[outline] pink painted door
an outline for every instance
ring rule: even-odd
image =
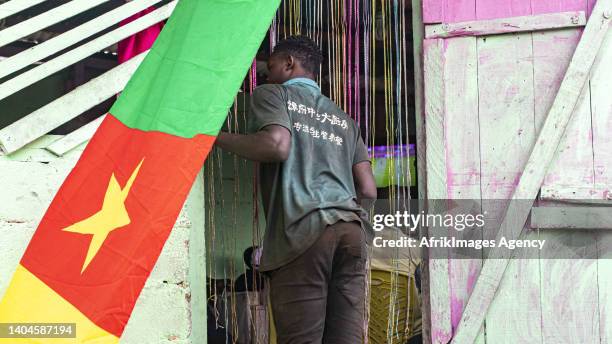
[[[507,199],[511,196],[580,38],[585,21],[593,7],[595,0],[423,0],[423,19],[427,30],[424,43],[425,115],[427,142],[427,198],[476,199]],[[612,342],[612,329],[606,325],[608,313],[612,312],[612,296],[600,290],[612,290],[611,265],[597,260],[573,260],[517,259],[510,263],[478,338],[477,343],[589,343]],[[608,33],[588,82],[541,190],[540,198],[555,201],[563,199],[612,200],[612,93],[612,68],[608,66],[612,60],[612,34]],[[447,343],[453,336],[482,265],[481,259],[438,259],[429,261],[431,318],[431,339],[433,343]],[[560,229],[528,232],[527,238],[562,238],[562,243],[578,239],[596,246],[612,244],[612,235]],[[491,216],[503,216],[501,209],[481,209]]]

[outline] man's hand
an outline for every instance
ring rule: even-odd
[[[357,195],[357,202],[363,206],[362,202],[365,200],[374,201],[377,197],[377,191],[376,186],[375,179],[373,175],[371,163],[370,161],[362,161],[352,166],[352,170],[355,187]]]
[[[224,132],[220,132],[214,144],[221,149],[229,151],[247,159],[262,162],[277,162],[287,160],[290,152],[291,144],[291,132],[286,128],[280,125],[272,124],[264,127],[259,131],[253,134],[243,135]]]

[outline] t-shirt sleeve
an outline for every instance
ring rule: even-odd
[[[367,149],[361,136],[358,131],[357,138],[358,136],[357,140],[353,160],[353,165],[363,161],[370,161],[370,160]]]
[[[254,89],[250,102],[249,114],[247,118],[247,133],[254,133],[260,130],[267,125],[276,124],[284,127],[291,131],[291,125],[285,100],[283,99],[282,90],[278,85],[263,85]]]

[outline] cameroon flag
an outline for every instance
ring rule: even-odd
[[[76,165],[57,193],[35,232],[0,304],[0,323],[76,323],[76,339],[0,339],[0,343],[118,343],[135,303],[171,231],[194,180],[212,146],[226,115],[270,24],[280,0],[181,0],[150,51],[88,144]]]

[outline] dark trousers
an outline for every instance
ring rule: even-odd
[[[359,344],[363,342],[365,323],[365,303],[367,246],[364,234],[359,223],[340,221],[327,227],[316,242],[308,250],[293,261],[279,269],[268,272],[270,279],[271,302],[278,344]]]

